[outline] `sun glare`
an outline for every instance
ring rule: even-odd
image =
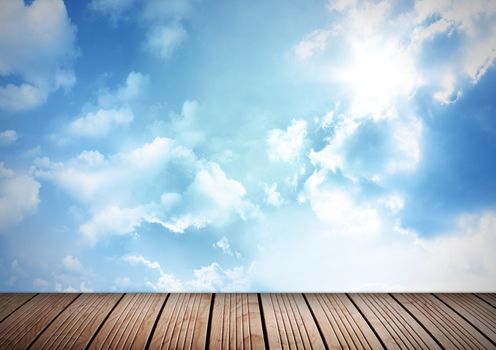
[[[380,45],[362,41],[352,43],[352,57],[342,71],[341,77],[350,90],[352,102],[351,110],[356,116],[371,115],[376,118],[386,115],[394,100],[399,97],[408,98],[414,91],[418,81],[413,60],[403,48],[390,44],[384,44]]]

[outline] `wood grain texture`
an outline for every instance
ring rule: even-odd
[[[28,301],[30,299],[36,295],[32,293],[0,293],[0,322],[2,321],[18,308]]]
[[[453,294],[449,293],[447,294],[436,294],[436,296],[453,309],[493,342],[493,344],[496,343],[496,309],[474,295],[468,294]]]
[[[31,346],[32,349],[84,349],[89,343],[96,331],[101,325],[105,319],[121,298],[122,294],[83,294],[61,313],[56,319]]]
[[[395,294],[394,297],[408,310],[413,314],[417,321],[423,325],[439,342],[444,347],[450,349],[455,348],[478,349],[495,349],[494,345],[487,339],[474,327],[449,307],[433,295],[429,294]]]
[[[24,349],[35,340],[54,319],[72,302],[80,295],[78,294],[38,294],[22,306],[0,323],[0,349]]]
[[[486,302],[490,304],[494,307],[496,308],[496,293],[478,293],[477,296]]]
[[[265,349],[262,327],[262,323],[257,294],[216,294],[212,314],[209,349]]]
[[[207,330],[212,294],[171,294],[167,301],[156,326],[150,345],[150,349],[204,349],[206,345],[207,335]]]
[[[303,348],[310,349],[325,349],[323,340],[320,335],[317,325],[314,320],[310,310],[301,294],[262,294],[261,298],[267,333],[268,343],[269,349],[299,349]]]
[[[375,331],[387,349],[441,349],[436,342],[416,320],[397,302],[388,294],[350,294],[350,297]]]
[[[382,345],[359,311],[345,294],[306,294],[305,296],[322,331],[327,347],[333,349],[383,349]]]
[[[153,326],[164,303],[168,294],[126,294],[117,305],[103,325],[91,343],[89,349],[143,349],[147,343],[151,335]]]

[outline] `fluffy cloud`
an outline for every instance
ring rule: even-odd
[[[7,130],[0,132],[0,145],[6,145],[14,142],[17,140],[18,136],[15,130]]]
[[[92,0],[89,5],[90,9],[102,15],[106,15],[110,16],[111,20],[115,24],[123,17],[126,12],[132,8],[136,1],[137,0]]]
[[[160,277],[158,278],[157,282],[153,282],[147,281],[146,285],[155,291],[160,292],[180,292],[184,291],[183,285],[182,281],[171,274],[165,273],[158,262],[152,261],[140,255],[130,255],[123,257],[123,260],[131,264],[135,265],[140,264],[152,270],[156,270],[160,273]]]
[[[266,197],[265,198],[265,202],[270,205],[275,207],[279,207],[281,206],[283,201],[281,197],[281,195],[277,190],[277,185],[278,184],[274,183],[270,186],[265,185],[264,188],[265,193]]]
[[[190,227],[199,229],[211,224],[222,224],[231,218],[234,213],[238,214],[243,220],[258,216],[258,209],[249,201],[244,199],[246,191],[242,184],[237,181],[227,177],[217,163],[208,163],[196,174],[195,178],[184,194],[181,206],[175,211],[181,213],[173,216],[164,226],[176,233],[182,233]]]
[[[191,11],[193,0],[176,0],[168,1],[148,0],[137,2],[133,0],[118,1],[112,0],[93,0],[90,5],[91,9],[100,14],[109,16],[115,25],[121,18],[134,18],[140,21],[138,23],[146,28],[146,36],[143,47],[154,56],[166,60],[178,49],[182,42],[186,40],[188,36],[187,32],[184,28],[183,22],[189,15]],[[130,15],[131,10],[135,12]]]
[[[39,194],[40,184],[30,176],[16,174],[11,170],[7,168],[0,161],[0,230],[4,231],[7,228],[22,221],[25,216],[35,211],[39,203]]]
[[[70,122],[66,127],[66,132],[73,137],[102,137],[107,135],[114,129],[128,126],[134,120],[134,114],[131,105],[141,96],[147,91],[149,84],[149,77],[138,72],[130,72],[127,77],[125,83],[114,90],[106,89],[99,91],[96,105],[88,112]]]
[[[128,126],[134,118],[133,112],[128,108],[121,108],[123,109],[113,110],[101,109],[94,113],[89,113],[71,122],[68,126],[68,130],[70,134],[76,136],[99,137],[107,135],[110,131],[112,129],[116,127]]]
[[[145,214],[144,209],[140,207],[134,208],[121,208],[117,206],[111,206],[96,211],[88,222],[81,225],[79,229],[84,238],[91,244],[95,244],[97,240],[106,235],[120,235],[132,233],[136,227],[140,224]]]
[[[70,255],[66,255],[62,260],[62,264],[67,270],[75,272],[80,271],[82,268],[82,266],[80,262],[76,257]]]
[[[173,140],[166,138],[156,138],[152,141],[129,151],[115,154],[107,158],[97,151],[85,151],[76,157],[62,163],[52,162],[46,158],[37,159],[36,163],[35,174],[42,179],[51,180],[80,202],[87,203],[93,203],[98,200],[105,202],[125,198],[135,188],[139,187],[143,181],[156,177],[159,173],[171,160],[182,159],[187,163],[195,164],[196,159],[191,152],[175,144]],[[122,188],[128,188],[125,192],[121,191]],[[140,172],[135,171],[140,168]]]
[[[215,248],[221,249],[224,255],[235,256],[238,258],[242,257],[241,256],[241,254],[237,251],[233,251],[231,247],[230,243],[227,237],[223,236],[220,240],[214,243],[213,246]]]
[[[0,87],[0,108],[12,111],[20,111],[36,107],[44,103],[50,93],[60,88],[69,89],[75,82],[75,78],[72,68],[72,62],[75,56],[75,28],[70,22],[63,0],[37,0],[28,6],[21,0],[5,0],[1,2],[0,23],[0,76],[7,78],[13,76],[20,77],[21,83],[8,83]]]
[[[303,220],[292,224],[302,232],[306,232],[304,240],[300,235],[285,234],[279,237],[274,237],[257,253],[251,283],[266,286],[267,290],[294,291],[294,275],[299,276],[298,287],[299,291],[329,291],[340,292],[353,290],[360,291],[399,291],[403,290],[428,292],[437,291],[494,291],[496,278],[496,261],[491,249],[495,243],[496,216],[494,212],[486,212],[478,214],[462,215],[454,229],[436,237],[422,238],[415,233],[393,223],[385,225],[376,239],[365,240],[349,236],[329,235],[314,223]],[[278,228],[276,222],[271,228],[272,232]],[[322,271],[326,271],[327,278],[322,279]],[[287,252],[291,252],[291,259],[287,259]],[[287,224],[279,222],[283,227]],[[254,227],[259,230],[264,228]]]
[[[87,241],[94,244],[98,239],[106,235],[119,235],[132,233],[137,226],[144,222],[159,224],[173,232],[182,233],[190,227],[199,229],[209,225],[222,225],[237,216],[244,220],[258,216],[258,210],[251,202],[245,199],[246,190],[241,183],[228,177],[218,164],[197,159],[192,151],[176,144],[173,140],[166,138],[156,138],[151,142],[126,152],[115,154],[107,158],[97,151],[84,151],[80,155],[65,162],[55,163],[46,158],[37,159],[33,173],[41,179],[52,181],[74,198],[90,208],[91,218],[80,226],[80,231]],[[171,192],[176,187],[174,178],[179,178],[184,184],[184,193]],[[168,174],[166,179],[163,174]]]
[[[150,269],[155,269],[161,271],[162,271],[159,263],[157,262],[152,261],[140,255],[129,255],[122,258],[125,261],[132,264],[141,264],[145,266]]]
[[[269,131],[267,140],[268,146],[268,155],[271,160],[286,162],[291,162],[297,159],[299,156],[304,144],[307,131],[307,125],[305,120],[293,120],[286,130],[286,131],[279,129],[273,129]]]
[[[153,54],[163,59],[169,58],[172,54],[187,37],[187,33],[181,24],[171,24],[164,26],[157,26],[150,31],[147,35],[145,46],[146,49]]]
[[[295,46],[294,51],[295,54],[298,59],[303,60],[309,58],[318,52],[325,48],[330,35],[332,35],[332,31],[328,30],[324,30],[320,29],[313,32],[309,34],[301,41]]]
[[[202,267],[193,271],[194,279],[187,283],[188,287],[194,290],[206,292],[211,292],[220,291],[224,292],[235,291],[239,292],[249,290],[250,277],[252,269],[252,265],[247,269],[241,266],[228,269],[224,269],[217,263],[215,262],[210,265]]]

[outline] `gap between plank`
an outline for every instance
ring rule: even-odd
[[[211,329],[212,325],[213,311],[216,293],[212,293],[211,303],[210,306],[208,319],[207,326],[207,331],[206,338],[205,349],[208,350],[210,345]]]
[[[392,293],[389,293],[389,294],[405,311],[421,326],[438,345],[441,349],[444,349],[445,348],[436,337],[432,334],[430,330],[419,321],[412,312],[405,307]],[[414,296],[415,296],[415,294],[411,294]]]
[[[320,335],[324,345],[325,349],[329,349],[329,347],[325,338],[323,334],[323,332],[315,315],[309,303],[305,294],[303,292],[302,295],[308,308],[317,327],[319,334]]]
[[[471,293],[474,295],[479,299],[483,301],[487,304],[494,308],[496,308],[496,306],[495,306],[489,302],[487,301],[486,300],[475,293]]]
[[[458,315],[464,320],[472,326],[489,341],[494,345],[496,345],[496,343],[491,339],[484,333],[474,324],[466,318],[456,310],[448,304],[445,302],[435,294],[433,293],[432,295],[441,302]]]
[[[266,349],[270,349],[269,344],[265,318],[264,313],[261,297],[261,293],[257,293],[258,302],[259,306],[260,313],[262,326],[262,330],[264,342]]]
[[[123,293],[119,299],[102,321],[98,327],[92,335],[90,339],[87,343],[84,348],[85,350],[89,348],[92,342],[103,326],[109,317],[121,301],[124,297],[126,294],[127,293]]]
[[[29,344],[26,348],[27,349],[31,347],[35,342],[48,328],[62,313],[82,295],[80,292],[74,299],[70,302],[53,318],[38,334]],[[64,294],[59,294],[62,295]]]
[[[172,293],[168,293],[157,315],[156,319],[155,319],[146,343],[144,349],[149,349],[153,335],[155,331],[159,320],[167,302],[171,294]]]
[[[381,337],[379,335],[370,322],[362,311],[351,297],[346,293],[346,296],[358,311],[369,327],[375,335],[378,340],[383,348],[383,349],[387,349],[387,348]]]
[[[15,309],[7,315],[2,319],[1,318],[0,322],[2,322],[16,311],[31,300],[36,296],[40,294],[39,293],[35,293],[34,295],[29,298]]]

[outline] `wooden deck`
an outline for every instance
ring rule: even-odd
[[[264,349],[383,349],[496,349],[496,294],[0,294],[0,349],[144,349]]]

